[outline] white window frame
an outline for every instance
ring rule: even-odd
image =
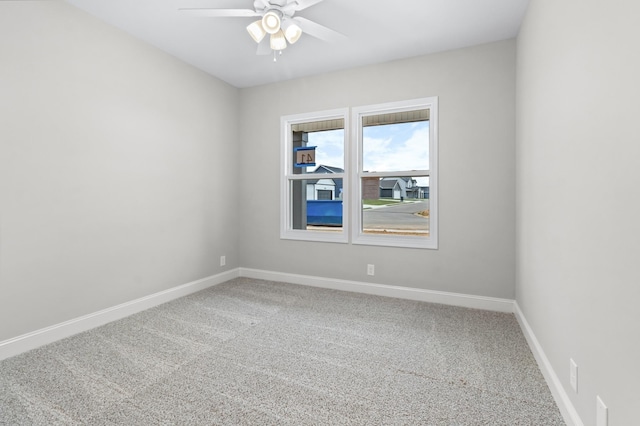
[[[343,147],[344,161],[342,168],[346,170],[349,163],[348,136],[350,131],[349,118],[349,108],[291,115],[281,117],[281,163],[280,167],[281,173],[281,210],[280,239],[286,239],[325,242],[348,243],[349,233],[349,206],[348,193],[351,188],[348,173],[337,173],[329,175],[325,173],[308,173],[301,175],[293,174],[293,151],[292,126],[296,124],[336,119],[344,119],[344,143]],[[342,231],[318,231],[293,229],[293,224],[291,201],[292,194],[290,182],[297,180],[329,179],[342,179],[344,191],[343,202],[343,222]]]
[[[281,117],[281,174],[280,239],[343,243],[411,248],[438,249],[438,97],[428,97],[412,100],[357,107],[352,109],[346,108],[285,116]],[[291,182],[295,180],[306,180],[325,179],[329,176],[324,173],[308,173],[301,175],[293,173],[293,151],[292,126],[296,124],[327,120],[344,119],[344,173],[330,174],[331,179],[342,179],[344,191],[343,200],[343,223],[342,230],[332,232],[292,229]],[[367,234],[362,232],[362,188],[361,181],[363,177],[384,176],[392,177],[429,175],[429,237]],[[429,108],[429,170],[407,171],[400,170],[387,172],[363,172],[362,155],[362,120],[363,116],[409,111]]]
[[[437,129],[438,115],[438,97],[430,97],[418,99],[352,108],[352,123],[350,136],[351,156],[351,162],[345,165],[345,169],[350,176],[350,200],[349,207],[352,212],[351,222],[352,228],[352,244],[434,249],[438,249],[438,133]],[[413,175],[429,175],[429,237],[366,234],[362,232],[362,189],[361,178],[366,177],[388,177],[409,176]],[[363,144],[362,120],[364,116],[409,111],[429,108],[429,170],[380,172],[372,173],[363,172],[362,156]]]

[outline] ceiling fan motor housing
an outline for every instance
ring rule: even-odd
[[[291,2],[287,0],[254,0],[254,9],[258,10],[276,8],[282,8]],[[296,1],[291,1],[292,3]]]

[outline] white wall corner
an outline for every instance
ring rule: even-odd
[[[0,360],[8,358],[36,348],[131,315],[176,299],[208,288],[238,277],[239,269],[238,268],[214,275],[127,302],[109,308],[76,318],[0,342]]]
[[[585,426],[580,418],[577,411],[573,405],[558,376],[554,370],[543,349],[532,330],[527,321],[516,300],[514,303],[514,312],[526,339],[530,347],[540,369],[549,387],[557,405],[567,425],[572,426]]]
[[[513,313],[514,300],[505,299],[446,292],[362,282],[319,277],[278,272],[244,268],[240,268],[240,276],[251,278],[285,282],[302,285],[375,295],[425,302],[501,312]]]

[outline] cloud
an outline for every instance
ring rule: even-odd
[[[317,146],[316,153],[316,164],[344,168],[344,130],[340,129],[338,130],[314,132],[309,134],[309,145],[313,146]],[[308,168],[308,172],[316,168]]]
[[[365,128],[363,144],[363,171],[404,171],[429,169],[429,130],[427,122],[417,123],[405,123]]]
[[[363,171],[405,171],[429,169],[429,127],[428,122],[416,122],[366,127],[363,133]],[[345,145],[344,130],[340,130],[313,132],[309,134],[309,145],[316,146],[316,164],[344,168],[344,153]],[[309,173],[315,168],[308,168]],[[402,173],[402,175],[412,175],[409,173]]]

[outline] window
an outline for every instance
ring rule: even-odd
[[[348,109],[283,117],[281,122],[282,136],[282,202],[281,237],[290,239],[423,248],[437,248],[437,97],[411,101],[353,108],[350,129]]]
[[[348,110],[337,110],[321,113],[290,116],[282,118],[282,163],[283,176],[281,193],[282,204],[281,238],[320,241],[347,242],[345,221],[347,209],[344,198],[346,192],[345,159],[345,126]]]
[[[357,187],[353,192],[352,200],[353,210],[353,244],[386,245],[408,247],[437,248],[437,150],[436,130],[437,98],[428,98],[420,100],[354,108],[352,120],[355,131],[352,144],[353,160],[352,175]]]

